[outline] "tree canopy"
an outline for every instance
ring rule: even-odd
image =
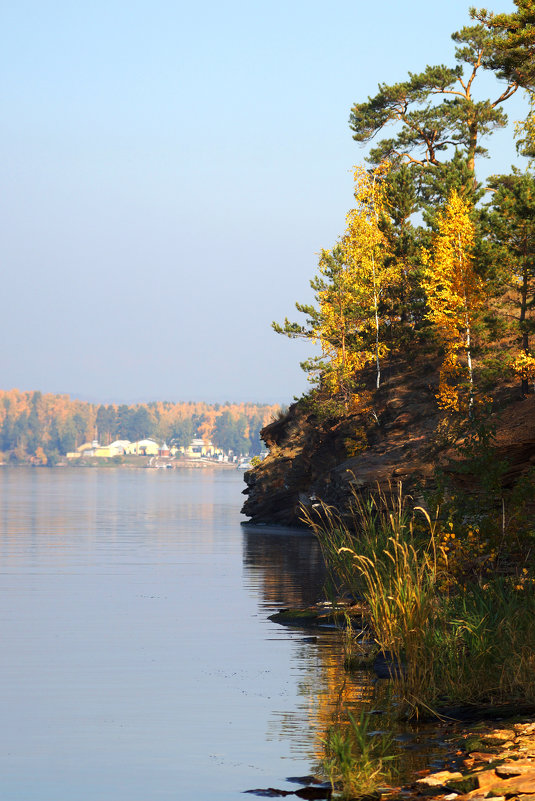
[[[314,382],[311,398],[330,413],[356,408],[374,370],[376,390],[381,386],[381,365],[391,357],[422,348],[435,351],[442,361],[437,399],[443,412],[471,417],[479,399],[484,400],[499,348],[508,348],[501,356],[502,377],[520,378],[522,393],[530,392],[535,376],[535,363],[530,340],[535,329],[534,178],[529,169],[491,177],[486,186],[476,179],[476,158],[488,155],[485,139],[508,122],[502,105],[521,87],[531,89],[534,39],[534,0],[517,0],[515,14],[495,15],[485,10],[471,12],[477,23],[454,33],[455,64],[430,65],[395,84],[379,83],[377,94],[353,105],[349,124],[355,141],[369,146],[367,164],[355,167],[354,207],[347,214],[345,231],[331,250],[321,251],[317,274],[311,282],[315,303],[295,305],[306,321],[273,323],[274,330],[290,337],[303,337],[321,346],[321,354],[302,363]],[[521,154],[535,153],[533,109],[519,132]],[[475,87],[484,69],[493,72],[497,80],[494,95],[476,100]]]
[[[504,90],[501,86],[494,98],[481,101],[474,100],[474,84],[480,72],[487,67],[494,47],[494,38],[482,24],[465,27],[451,36],[457,45],[455,51],[456,65],[449,67],[445,65],[428,66],[419,74],[409,73],[407,80],[392,85],[380,84],[378,93],[367,101],[353,105],[350,117],[350,126],[354,133],[353,137],[357,142],[370,143],[390,124],[397,123],[398,131],[392,137],[380,140],[370,152],[370,161],[376,165],[387,158],[407,161],[419,166],[438,166],[455,150],[463,152],[470,173],[475,172],[475,158],[487,153],[480,140],[497,128],[505,126],[507,118],[500,105],[517,90],[518,82],[512,79]]]
[[[511,13],[496,13],[483,9],[471,9],[471,15],[476,19],[489,31],[492,48],[487,58],[488,66],[497,71],[499,77],[504,77],[511,83],[515,83],[527,89],[535,89],[535,3],[531,0],[515,0],[516,11]]]

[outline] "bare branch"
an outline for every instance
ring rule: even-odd
[[[467,96],[462,92],[451,90],[440,89],[436,89],[431,91],[430,94],[444,94],[444,95],[448,94],[457,96],[465,98],[463,97]]]
[[[510,83],[499,98],[490,105],[494,108],[500,103],[504,101],[510,97],[516,92],[520,85],[515,81],[515,82]]]
[[[481,49],[478,53],[478,57],[476,62],[473,66],[472,73],[468,81],[466,88],[466,95],[467,99],[470,99],[470,91],[472,83],[480,66],[482,62],[482,56],[483,52]]]

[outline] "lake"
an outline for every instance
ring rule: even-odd
[[[321,753],[318,737],[332,713],[332,692],[339,679],[339,639],[325,632],[311,642],[310,633],[282,628],[266,619],[282,605],[305,604],[320,598],[324,567],[315,540],[304,532],[241,527],[243,476],[239,471],[5,468],[0,470],[0,631],[2,644],[0,666],[0,799],[10,801],[86,801],[243,800],[245,790],[270,787],[298,789],[285,778],[311,773]],[[361,685],[347,686],[343,693],[366,694]]]

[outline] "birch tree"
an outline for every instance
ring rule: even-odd
[[[346,220],[347,225],[342,244],[351,279],[355,310],[355,326],[361,331],[361,340],[369,342],[362,355],[368,360],[374,359],[376,367],[376,387],[381,387],[381,360],[389,350],[383,335],[382,312],[381,305],[387,290],[400,281],[400,272],[397,260],[391,263],[387,260],[388,240],[380,223],[382,217],[386,215],[387,206],[385,176],[389,167],[383,164],[370,172],[360,165],[354,168],[354,189],[355,207],[349,211]]]
[[[434,239],[431,253],[423,254],[426,267],[424,274],[424,288],[427,294],[428,310],[427,317],[433,324],[445,349],[445,357],[440,373],[439,391],[437,398],[442,409],[459,412],[463,410],[463,384],[467,385],[468,413],[472,417],[474,400],[474,382],[472,358],[472,333],[475,314],[482,304],[483,296],[482,285],[475,271],[472,257],[475,235],[474,225],[471,220],[469,205],[453,190],[442,215],[438,216],[438,232]]]

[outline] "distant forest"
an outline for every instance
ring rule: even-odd
[[[53,465],[60,457],[85,442],[97,439],[103,445],[118,439],[136,440],[148,437],[179,446],[187,446],[195,436],[211,442],[225,451],[252,455],[259,454],[262,446],[258,432],[279,412],[279,405],[247,404],[223,404],[155,402],[130,405],[100,405],[72,399],[67,395],[44,394],[38,391],[22,392],[16,390],[0,391],[0,447],[5,461],[36,461]]]

